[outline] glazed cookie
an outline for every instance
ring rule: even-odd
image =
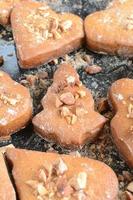
[[[23,1],[27,1],[25,0],[0,0],[0,24],[2,25],[6,25],[10,23],[10,17],[11,11],[14,5],[15,6],[18,2]]]
[[[107,9],[103,11],[96,12],[86,17],[84,24],[85,24],[85,31],[86,35],[87,45],[89,49],[95,52],[103,53],[116,54],[116,55],[132,57],[133,55],[133,7],[133,3],[129,3],[125,4],[124,3],[117,6],[115,6],[109,9]]]
[[[49,88],[47,93],[44,97],[42,101],[43,108],[44,108],[42,112],[36,115],[33,119],[33,124],[36,132],[44,138],[44,139],[53,141],[70,148],[74,147],[78,147],[83,145],[87,142],[95,138],[98,134],[104,125],[106,121],[106,119],[98,113],[94,111],[94,102],[90,91],[86,88],[82,84],[79,79],[79,76],[75,70],[70,64],[64,64],[59,67],[55,73],[53,83],[51,87]]]
[[[8,149],[6,155],[7,158],[13,167],[13,175],[19,198],[19,200],[42,200],[46,199],[55,200],[61,200],[65,199],[76,200],[98,200],[116,200],[118,192],[118,183],[117,178],[112,169],[103,163],[98,161],[86,158],[70,156],[71,155],[61,155],[53,153],[48,153],[15,149]]]
[[[6,165],[3,154],[1,152],[0,154],[0,200],[16,200],[16,195],[13,187],[9,176],[8,173]]]
[[[32,68],[56,58],[72,51],[78,48],[82,45],[84,37],[83,22],[81,18],[73,14],[69,13],[57,13],[52,10],[47,6],[41,3],[37,2],[24,2],[19,4],[13,9],[11,17],[11,23],[12,25],[14,38],[16,43],[17,53],[19,60],[20,66],[23,68]]]
[[[126,79],[121,79],[115,82],[114,82],[109,91],[109,97],[110,103],[111,103],[116,114],[112,120],[111,123],[111,129],[113,136],[115,142],[119,151],[122,155],[128,164],[129,166],[133,167],[133,81],[132,79],[124,78]]]
[[[32,116],[32,101],[28,89],[16,82],[12,80],[9,76],[9,75],[4,72],[0,71],[0,139],[4,139],[9,138],[11,134],[16,132],[21,129],[24,128],[31,118]]]

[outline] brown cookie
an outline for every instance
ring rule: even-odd
[[[13,30],[13,33],[16,44],[19,61],[21,68],[32,68],[36,66],[49,61],[72,51],[80,47],[82,44],[84,37],[83,22],[81,18],[73,14],[69,13],[57,13],[49,8],[49,7],[41,3],[37,2],[23,2],[18,5],[13,9],[11,17],[11,22]]]
[[[101,53],[106,53],[132,57],[133,53],[133,42],[132,44],[133,38],[133,11],[132,13],[133,7],[133,3],[124,3],[126,4],[121,4],[105,10],[103,11],[96,12],[86,17],[84,24],[85,24],[85,29],[87,44],[88,48],[93,51]]]
[[[122,5],[127,5],[131,4],[129,5],[133,4],[133,1],[129,0],[114,0],[110,3],[109,4],[108,8],[116,7]]]
[[[111,129],[113,136],[115,142],[119,151],[122,155],[128,164],[129,166],[133,167],[133,81],[132,79],[124,78],[126,79],[121,79],[115,82],[114,82],[109,91],[109,99],[111,103],[116,114],[112,120],[111,123]]]
[[[16,82],[9,77],[9,75],[4,72],[0,71],[0,139],[4,139],[10,137],[11,134],[16,132],[21,129],[24,128],[31,118],[32,116],[32,101],[28,89]]]
[[[28,1],[26,0],[1,0],[0,3],[0,24],[2,25],[6,25],[10,23],[10,17],[11,11],[14,6],[21,1]]]
[[[16,200],[16,195],[13,187],[9,176],[8,173],[6,165],[3,154],[1,152],[0,154],[0,200]]]
[[[67,155],[61,155],[53,153],[48,153],[15,149],[10,149],[6,151],[6,156],[13,166],[13,171],[12,171],[19,198],[19,200],[41,200],[45,199],[58,200],[66,199],[75,200],[116,200],[118,192],[118,183],[117,178],[112,169],[103,163],[98,161],[86,158]]]
[[[98,113],[94,111],[94,102],[90,91],[86,88],[82,84],[79,79],[79,76],[76,71],[70,64],[64,64],[59,67],[55,73],[53,83],[51,87],[49,88],[47,93],[44,97],[42,101],[43,111],[36,115],[33,119],[33,124],[36,132],[40,135],[45,139],[55,141],[60,144],[71,148],[74,147],[78,147],[83,145],[87,142],[95,138],[98,134],[104,125],[106,121],[106,119]]]

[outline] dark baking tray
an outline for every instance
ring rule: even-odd
[[[78,51],[70,54],[69,58],[73,59],[76,66],[81,79],[88,88],[92,90],[92,93],[97,103],[98,99],[102,97],[106,97],[108,89],[112,82],[123,77],[128,77],[133,78],[133,70],[132,61],[124,58],[119,58],[115,56],[104,55],[100,55],[90,52],[84,47]],[[10,27],[6,28],[6,29],[0,26],[0,53],[4,58],[4,65],[0,69],[5,71],[11,75],[13,79],[19,81],[23,79],[27,74],[35,74],[42,71],[46,71],[48,74],[45,87],[41,89],[40,95],[36,98],[35,94],[32,94],[34,99],[34,113],[38,113],[41,108],[37,106],[40,102],[41,99],[46,92],[47,88],[52,82],[52,77],[57,65],[53,63],[43,65],[38,69],[25,71],[20,69],[17,63],[17,58],[16,58],[14,42],[12,38]],[[119,177],[125,172],[127,172],[132,180],[133,177],[132,172],[121,158],[112,141],[111,132],[110,134],[109,124],[107,124],[104,129],[100,137],[94,142],[90,144],[86,144],[83,148],[78,150],[82,154],[80,155],[86,156],[103,161],[113,168]],[[56,144],[47,142],[35,134],[33,130],[32,123],[30,125],[18,133],[12,136],[11,140],[5,141],[0,141],[0,146],[12,143],[17,147],[42,151],[56,151],[60,153],[70,153],[70,150],[65,149]],[[98,10],[104,9],[111,0],[48,0],[44,2],[47,2],[51,6],[58,11],[65,11],[75,13],[84,18],[86,15]],[[101,73],[94,75],[87,75],[84,69],[84,64],[77,59],[80,55],[86,53],[92,56],[94,60],[94,63],[100,65],[103,69]],[[124,189],[129,180],[124,177],[124,181],[120,181],[120,188]],[[63,59],[58,59],[59,64]]]

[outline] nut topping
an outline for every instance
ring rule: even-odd
[[[63,22],[60,24],[62,30],[65,31],[66,31],[72,27],[72,21],[71,20],[67,20]]]
[[[45,169],[45,164],[43,168],[39,170],[39,174],[38,181],[34,180],[27,181],[26,184],[33,190],[33,194],[35,195],[37,200],[44,200],[48,199],[53,200],[55,199],[70,200],[76,197],[77,200],[88,200],[84,197],[87,197],[85,192],[84,189],[86,188],[87,182],[87,176],[86,172],[80,172],[76,175],[69,177],[68,178],[66,172],[68,171],[68,167],[64,161],[60,158],[61,159],[57,160],[51,165],[49,166],[52,166],[52,172],[54,173],[49,172],[48,176],[43,177],[45,173],[47,166]],[[41,180],[40,178],[41,176]]]
[[[129,104],[128,108],[128,112],[127,117],[129,118],[133,118],[133,104]]]
[[[70,92],[65,92],[67,93],[63,93],[60,97],[60,102],[61,100],[64,104],[69,105],[73,105],[75,103],[75,99],[72,93]]]
[[[65,106],[64,105],[61,109],[61,116],[65,117],[70,116],[72,115],[71,111]]]
[[[86,92],[84,90],[81,90],[77,91],[77,92],[81,98],[85,97],[86,96]]]

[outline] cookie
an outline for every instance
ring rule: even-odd
[[[3,154],[1,152],[0,154],[0,200],[16,200],[16,195],[10,179],[7,169]]]
[[[133,2],[130,0],[114,0],[110,3],[109,4],[108,8],[116,7],[122,5],[127,5],[131,4],[129,5],[133,4]]]
[[[33,200],[41,200],[45,199],[58,200],[66,199],[77,200],[81,199],[88,200],[97,200],[98,197],[101,200],[113,200],[117,199],[118,189],[118,183],[117,178],[115,174],[110,167],[101,162],[94,160],[86,158],[78,157],[67,155],[61,155],[53,153],[46,153],[42,152],[30,151],[18,149],[9,149],[6,153],[6,157],[13,166],[13,171],[12,171],[19,198],[20,200],[24,200],[28,199]]]
[[[80,17],[70,13],[57,13],[49,8],[49,7],[41,3],[37,2],[24,2],[19,4],[13,9],[11,17],[11,22],[13,30],[13,35],[16,43],[17,53],[19,60],[20,67],[27,69],[28,68],[33,68],[49,61],[72,51],[80,47],[81,47],[84,38],[83,21]]]
[[[61,64],[55,73],[53,82],[52,86],[48,89],[47,93],[42,100],[43,110],[33,118],[33,123],[35,132],[42,136],[44,139],[56,142],[64,146],[71,148],[76,148],[84,145],[88,141],[94,140],[104,125],[106,121],[106,119],[98,113],[94,111],[94,101],[92,97],[91,92],[84,86],[82,84],[79,79],[79,76],[76,71],[71,65],[67,64]]]
[[[124,78],[126,79],[121,79],[115,82],[114,82],[109,91],[109,100],[112,105],[113,109],[114,109],[115,115],[111,122],[111,130],[113,135],[114,141],[119,151],[128,164],[129,166],[133,167],[133,81],[132,79]]]
[[[10,23],[10,17],[11,11],[14,5],[15,6],[18,2],[22,1],[26,1],[24,0],[1,0],[0,3],[0,24],[2,25],[6,25]]]
[[[9,75],[4,72],[0,71],[0,139],[4,139],[9,138],[11,134],[16,132],[21,129],[24,128],[31,118],[32,116],[32,101],[28,89],[11,79]]]
[[[96,12],[86,17],[84,24],[85,24],[85,31],[86,35],[87,47],[91,50],[95,52],[102,53],[108,53],[114,55],[118,55],[128,57],[132,57],[133,53],[133,42],[132,44],[133,38],[133,12],[132,14],[133,6],[133,2],[132,4],[126,3],[128,4],[121,4],[105,10],[103,11]]]

